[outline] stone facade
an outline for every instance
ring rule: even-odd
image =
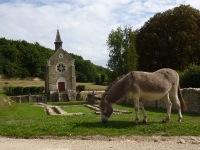
[[[57,33],[55,43],[55,51],[54,53],[47,62],[46,69],[45,91],[47,97],[47,101],[64,101],[75,100],[76,96],[76,80],[75,69],[74,60],[66,51],[62,49],[62,43],[59,32],[57,29]]]

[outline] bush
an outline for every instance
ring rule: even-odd
[[[19,87],[4,87],[3,90],[6,95],[10,96],[23,95],[27,95],[32,94],[30,95],[38,94],[42,94],[44,92],[44,88],[43,86],[39,87],[31,86],[33,87],[23,87],[17,86]]]
[[[194,65],[190,65],[189,67],[182,72],[180,74],[180,84],[181,88],[190,88],[188,87],[196,88],[200,88],[200,66]]]
[[[24,87],[23,92],[22,96],[23,95],[29,95],[30,93],[30,87]]]
[[[23,87],[19,86],[15,87],[14,86],[12,94],[15,95],[22,95],[23,93]]]
[[[13,87],[3,87],[3,91],[5,94],[10,96],[13,95]]]
[[[35,86],[31,87],[30,87],[29,91],[31,95],[37,94],[37,88],[39,87],[33,87]]]
[[[38,94],[42,94],[44,92],[45,88],[42,86],[38,87],[37,88],[37,92]]]
[[[78,85],[76,88],[77,91],[80,92],[85,90],[85,85]]]

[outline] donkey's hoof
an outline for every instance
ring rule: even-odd
[[[164,119],[164,120],[161,121],[162,124],[163,122],[163,124],[168,122]]]
[[[141,122],[146,124],[147,122],[147,120],[144,120]]]
[[[181,123],[182,121],[182,119],[178,119],[178,123]]]
[[[133,126],[139,125],[138,124],[138,122],[133,122]]]

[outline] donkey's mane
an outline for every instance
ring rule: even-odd
[[[109,90],[114,84],[125,76],[126,75],[122,75],[118,77],[117,76],[116,80],[115,80],[110,84],[109,84],[105,90],[104,94],[106,94]]]

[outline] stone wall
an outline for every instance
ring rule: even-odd
[[[187,110],[188,113],[195,113],[200,114],[200,89],[194,88],[188,88],[186,89],[181,89],[182,94],[185,101],[186,102]],[[24,96],[10,96],[10,98],[14,101],[19,103],[26,102],[44,102],[45,98],[44,96],[38,95],[30,95],[32,96],[26,95],[22,95]],[[145,108],[161,108],[166,109],[164,102],[161,100],[156,101],[150,102],[144,101],[144,104]],[[80,94],[82,99],[86,99],[86,98],[89,93],[93,93],[98,96],[101,96],[103,93],[103,91],[82,91]],[[172,102],[172,110],[176,110],[176,107],[173,101]]]
[[[190,113],[195,113],[200,114],[200,89],[194,88],[187,88],[185,89],[181,89],[182,95],[186,103],[187,108],[187,112]],[[166,109],[164,102],[161,100],[157,101],[151,102],[144,101],[144,106],[150,108],[162,108]],[[172,110],[177,110],[176,107],[175,103],[172,100]]]
[[[42,95],[21,95],[19,96],[9,96],[9,98],[17,103],[34,102],[45,102],[44,99],[45,101],[45,97]]]
[[[188,89],[182,89],[181,91],[184,99],[186,103],[187,108],[187,112],[192,113],[196,113],[200,114],[200,89],[190,88],[186,88]]]
[[[101,97],[104,92],[105,91],[98,91],[92,90],[94,91],[82,91],[78,94],[80,94],[80,99],[85,100],[87,99],[88,94],[93,94],[98,97]]]

